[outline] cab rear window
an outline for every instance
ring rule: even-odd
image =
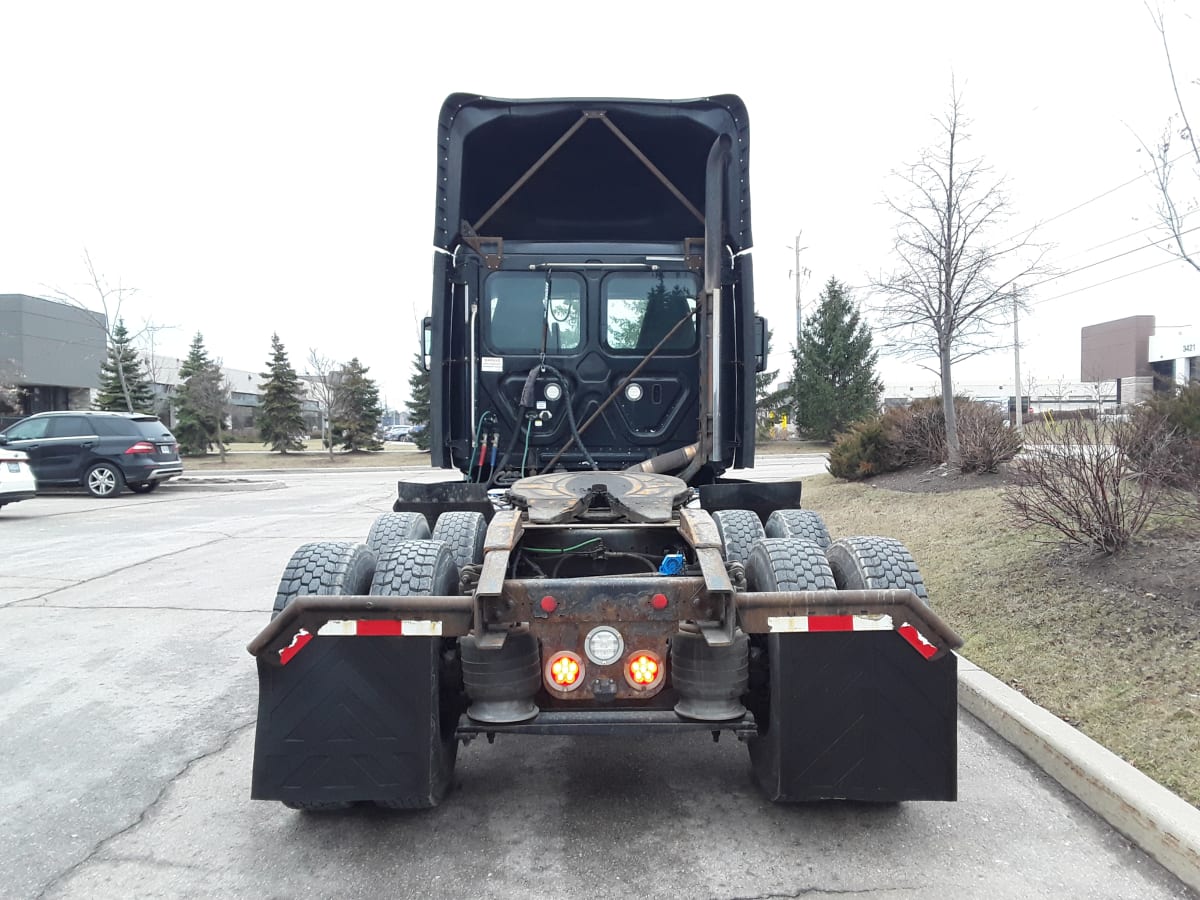
[[[640,272],[610,274],[603,283],[603,340],[609,350],[647,352],[652,349],[682,320],[696,310],[700,279],[691,273]],[[665,351],[690,351],[697,346],[696,322],[694,315],[679,327],[663,347]]]
[[[497,272],[490,275],[485,286],[487,300],[485,326],[485,339],[488,346],[496,353],[540,353],[544,333],[546,352],[552,354],[576,350],[581,344],[581,302],[583,287],[580,277],[566,273],[515,272]],[[546,304],[547,289],[549,293],[549,309]]]

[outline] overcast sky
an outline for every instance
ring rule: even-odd
[[[431,4],[333,3],[6,3],[0,6],[0,293],[50,294],[60,289],[90,302],[82,256],[85,247],[109,282],[139,289],[121,311],[132,329],[147,320],[170,328],[159,333],[159,352],[182,355],[196,330],[229,367],[261,370],[276,330],[301,372],[310,346],[335,359],[361,358],[393,406],[405,399],[417,324],[429,308],[437,113],[446,94],[460,90],[505,97],[606,96],[685,98],[737,92],[750,110],[756,302],[785,350],[795,330],[792,244],[800,231],[808,309],[829,276],[857,286],[889,266],[894,219],[880,204],[897,170],[939,137],[933,117],[945,108],[953,73],[973,124],[969,149],[1009,178],[1015,213],[1010,234],[1032,227],[1133,179],[1131,184],[1043,226],[1053,262],[1064,272],[1132,249],[1131,254],[1038,287],[1031,314],[1022,324],[1022,367],[1043,379],[1078,378],[1080,326],[1130,314],[1156,314],[1160,325],[1199,324],[1200,276],[1177,261],[1097,287],[1091,285],[1169,260],[1151,241],[1156,199],[1139,138],[1151,144],[1175,107],[1159,37],[1142,2],[953,2],[651,4],[609,3]],[[1197,4],[1164,0],[1175,62],[1194,123],[1199,118],[1200,30]],[[996,335],[1001,351],[960,368],[956,382],[1012,380],[1011,334]],[[884,358],[885,381],[933,383],[921,370]]]

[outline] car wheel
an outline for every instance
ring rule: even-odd
[[[124,482],[121,472],[114,466],[108,463],[97,463],[85,474],[84,485],[87,490],[93,497],[106,498],[114,496],[119,493]]]
[[[159,484],[158,480],[139,483],[128,483],[127,485],[132,492],[139,494],[147,494],[155,490]]]

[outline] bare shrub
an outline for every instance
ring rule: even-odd
[[[1014,483],[1006,488],[1002,498],[1021,524],[1052,527],[1069,541],[1108,554],[1120,552],[1141,532],[1151,514],[1168,498],[1166,482],[1174,465],[1172,435],[1163,419],[1146,417],[1124,422],[1111,423],[1070,420],[1060,423],[1053,433],[1053,442],[1030,447],[1013,465]]]
[[[960,397],[955,400],[958,411],[958,432],[962,471],[966,473],[995,472],[1000,463],[1013,459],[1021,448],[1020,436],[1006,426],[1001,411],[987,404]],[[917,399],[909,406],[889,410],[883,419],[900,465],[947,462],[948,458],[945,419],[940,398]]]
[[[1001,411],[987,404],[976,402],[971,402],[959,405],[958,430],[963,473],[996,472],[1001,464],[1015,458],[1022,448],[1022,441],[1019,433],[1006,425]]]

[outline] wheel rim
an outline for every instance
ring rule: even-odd
[[[89,489],[94,493],[101,496],[105,496],[109,494],[114,490],[116,481],[114,473],[106,468],[102,467],[94,470],[89,474]]]

